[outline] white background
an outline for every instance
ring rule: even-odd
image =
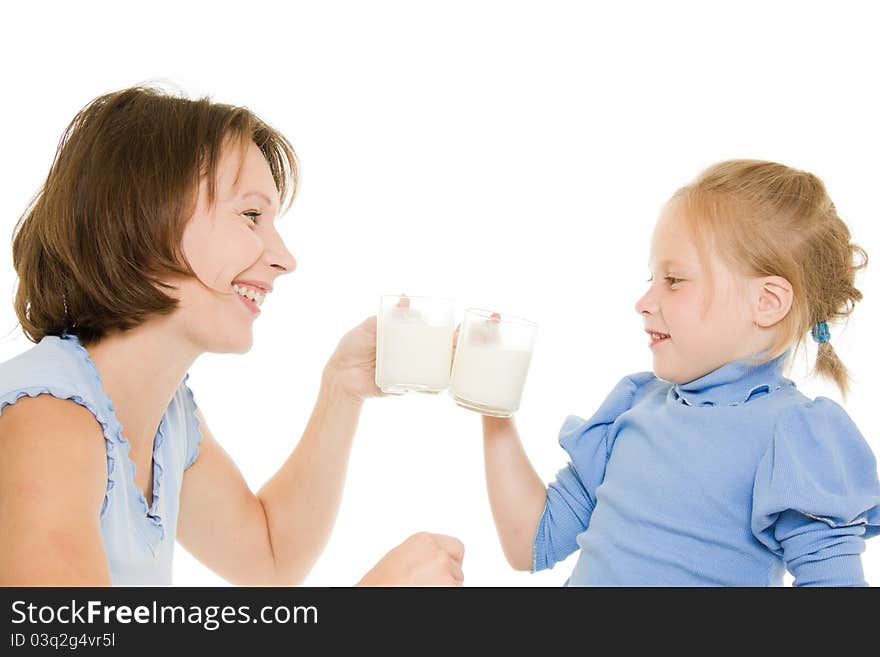
[[[298,151],[303,172],[300,196],[279,228],[300,264],[296,273],[279,281],[255,327],[255,347],[246,355],[205,355],[195,363],[190,381],[210,426],[255,491],[268,479],[298,441],[314,402],[322,366],[342,334],[375,311],[382,292],[452,296],[460,307],[486,307],[535,319],[541,328],[518,422],[527,451],[545,481],[566,463],[557,432],[566,414],[591,415],[622,375],[651,368],[651,355],[634,304],[646,286],[649,237],[659,209],[671,193],[712,162],[735,157],[773,159],[822,176],[855,241],[880,259],[877,67],[880,51],[868,2],[831,6],[815,2],[657,3],[470,2],[255,2],[49,3],[3,10],[3,80],[0,220],[4,245],[0,253],[0,362],[31,346],[15,328],[10,240],[15,222],[47,173],[60,135],[77,110],[99,94],[142,82],[171,82],[189,94],[247,106],[288,135]],[[513,572],[503,559],[484,490],[480,418],[441,395],[370,400],[365,406],[353,449],[343,503],[330,543],[306,584],[347,585],[356,581],[385,551],[419,529],[448,533],[464,541],[466,585],[562,585],[577,557],[537,575]],[[833,344],[857,381],[846,408],[876,452],[880,454],[880,416],[876,413],[880,269],[875,263],[858,279],[865,296],[845,330],[832,325]],[[225,584],[181,549],[175,554],[176,585]],[[834,387],[805,377],[812,348],[790,375],[804,393],[840,399]],[[869,583],[880,584],[880,539],[868,543],[864,563]]]

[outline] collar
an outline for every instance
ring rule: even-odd
[[[671,397],[691,406],[734,406],[748,402],[755,395],[768,394],[790,382],[781,374],[790,351],[790,349],[779,356],[766,362],[757,364],[752,359],[768,352],[759,352],[752,357],[730,362],[692,381],[682,384],[673,384],[670,393]]]

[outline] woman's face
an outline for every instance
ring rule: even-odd
[[[208,207],[206,179],[201,180],[196,209],[184,228],[181,248],[201,282],[221,294],[216,294],[192,278],[177,282],[180,305],[174,318],[198,351],[243,353],[250,349],[253,340],[252,327],[259,314],[258,303],[271,303],[271,291],[276,278],[296,269],[296,260],[286,247],[275,226],[280,201],[268,163],[256,145],[250,142],[237,180],[240,149],[227,146],[218,164],[214,207]],[[247,299],[240,292],[257,299]]]

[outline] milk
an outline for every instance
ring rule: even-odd
[[[488,415],[509,416],[518,410],[531,356],[531,350],[510,348],[499,345],[464,343],[457,346],[450,386],[450,395],[461,405]]]
[[[391,307],[379,317],[377,335],[377,350],[376,383],[384,392],[401,393],[410,390],[428,392],[437,392],[447,387],[449,382],[454,326],[452,322],[438,324],[430,322],[418,310],[407,307]]]

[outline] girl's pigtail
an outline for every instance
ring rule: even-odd
[[[829,378],[836,384],[840,391],[843,399],[845,401],[850,388],[851,378],[847,370],[829,341],[819,343],[818,348],[814,371],[818,375]]]

